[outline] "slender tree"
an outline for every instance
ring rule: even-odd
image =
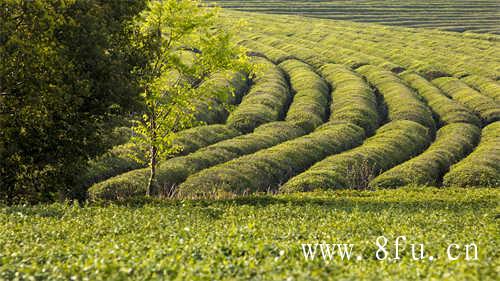
[[[150,172],[150,178],[147,189],[147,196],[151,195],[157,191],[156,177],[156,169],[159,161],[178,149],[173,142],[178,131],[193,125],[195,113],[194,101],[208,97],[209,93],[203,91],[196,86],[210,73],[229,69],[246,70],[250,69],[244,50],[231,42],[231,31],[221,24],[217,9],[205,7],[200,1],[192,0],[165,0],[149,2],[147,7],[136,20],[134,25],[136,45],[141,49],[148,59],[148,63],[145,67],[136,69],[134,73],[143,89],[143,96],[145,107],[144,112],[135,125],[134,129],[137,134],[135,140],[144,144],[149,148],[148,152]],[[223,96],[215,97],[222,100],[228,98]]]

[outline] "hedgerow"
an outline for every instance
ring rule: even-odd
[[[480,129],[475,125],[464,123],[455,123],[442,127],[437,133],[437,137],[435,141],[425,152],[418,156],[383,173],[370,182],[370,187],[398,187],[411,184],[420,185],[429,185],[433,186],[438,185],[440,180],[444,174],[449,170],[450,166],[462,159],[471,152],[478,141],[480,136]]]
[[[305,134],[304,130],[294,124],[287,122],[273,122],[261,126],[255,129],[253,133],[233,138],[208,146],[186,156],[177,157],[167,160],[160,164],[157,170],[157,181],[160,187],[160,192],[164,193],[168,193],[177,185],[183,181],[190,175],[201,170],[262,149],[270,147]],[[145,195],[147,183],[149,175],[149,169],[138,169],[109,179],[94,185],[89,190],[89,197],[92,201],[109,200],[120,200],[129,198],[135,196]]]
[[[146,163],[146,159],[144,155],[144,150],[137,144],[130,142],[115,147],[105,154],[97,158],[90,161],[87,171],[80,177],[79,181],[83,187],[88,187],[95,183],[120,174],[124,173],[128,171],[145,167]],[[185,155],[211,144],[238,136],[240,133],[234,129],[221,124],[215,124],[196,127],[179,132],[177,137],[174,141],[174,145],[183,147],[176,155]]]
[[[481,140],[478,146],[470,155],[451,167],[450,171],[444,177],[444,186],[455,186],[464,187],[483,186],[500,187],[500,122],[496,121],[482,129]]]
[[[326,109],[328,105],[330,91],[328,85],[309,65],[297,60],[287,60],[278,65],[289,75],[291,87],[294,92],[293,101],[287,113],[285,121],[294,122],[305,129],[307,131],[311,131],[323,123],[326,117]]]
[[[452,77],[443,77],[432,80],[432,82],[444,91],[449,96],[466,107],[471,110],[480,117],[484,125],[500,120],[500,105],[491,98],[481,94],[468,86],[463,82],[456,78]]]
[[[377,101],[375,96],[369,86],[362,77],[355,73],[345,66],[334,64],[327,64],[320,69],[321,74],[333,86],[330,121],[344,121],[353,123],[363,128],[368,134],[372,134],[379,125],[380,119],[377,110]]]
[[[288,53],[281,50],[261,43],[257,41],[251,40],[244,40],[239,42],[239,44],[248,48],[254,53],[262,54],[263,55],[274,63],[277,64],[289,59],[294,59],[294,56]]]
[[[395,166],[407,160],[423,151],[430,142],[429,128],[425,127],[418,123],[407,120],[401,120],[397,121],[393,121],[379,128],[374,136],[368,139],[360,146],[351,150],[335,155],[328,157],[314,165],[304,172],[292,178],[281,187],[280,192],[310,191],[317,189],[359,188],[362,186],[352,186],[354,176],[358,176],[358,172],[364,172],[366,168],[370,173],[362,176],[370,177],[374,176]]]
[[[329,155],[341,152],[361,144],[365,136],[363,129],[351,123],[328,123],[312,133],[302,137],[282,143],[278,145],[204,170],[191,176],[179,186],[178,195],[184,198],[191,198],[195,197],[204,198],[228,194],[237,195],[265,191],[270,188],[274,189],[279,185],[298,173],[302,172],[311,165]]]
[[[438,127],[453,123],[468,123],[480,126],[481,122],[477,116],[464,106],[448,97],[438,88],[424,78],[417,74],[410,71],[406,71],[400,74],[400,77],[414,89],[416,90],[419,95],[423,97],[433,112],[435,113],[438,120]]]
[[[284,114],[285,108],[291,99],[291,95],[286,78],[282,70],[271,62],[264,59],[256,59],[256,61],[260,67],[260,72],[254,80],[254,83],[249,92],[243,99],[241,103],[230,115],[227,121],[227,125],[233,127],[242,132],[247,133],[252,131],[260,125],[269,122],[279,120]]]
[[[200,85],[200,89],[204,92],[209,92],[208,97],[195,102],[194,106],[196,110],[195,116],[196,120],[201,121],[207,124],[224,123],[229,115],[226,105],[234,105],[240,102],[244,94],[247,90],[249,86],[249,79],[243,72],[224,72],[213,74]]]
[[[491,79],[476,75],[470,75],[460,79],[463,81],[474,88],[480,91],[481,93],[494,99],[495,101],[500,102],[500,85],[495,81]]]
[[[390,121],[401,120],[410,120],[421,124],[433,130],[435,129],[435,123],[432,116],[432,113],[426,105],[411,89],[406,86],[404,82],[393,73],[387,70],[384,70],[374,66],[368,65],[358,68],[356,71],[366,77],[368,81],[375,86],[383,97],[387,106],[388,114],[388,118]]]

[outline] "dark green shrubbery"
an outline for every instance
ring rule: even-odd
[[[401,120],[410,120],[421,124],[429,128],[433,131],[436,127],[433,118],[432,113],[425,103],[393,73],[387,70],[384,70],[374,66],[366,65],[357,69],[357,72],[365,76],[367,80],[375,86],[383,97],[387,106],[388,114],[388,118],[390,121]]]
[[[368,139],[360,146],[351,150],[335,155],[328,157],[312,166],[311,168],[288,181],[281,189],[282,192],[310,191],[317,189],[358,188],[367,186],[352,186],[354,179],[362,172],[364,176],[368,177],[375,176],[379,173],[387,170],[407,160],[423,151],[430,142],[430,138],[429,129],[415,122],[406,120],[400,120],[391,122],[379,128],[374,136]],[[363,180],[368,183],[368,178]]]
[[[259,127],[251,134],[244,135],[223,141],[217,143],[199,150],[186,156],[173,158],[161,163],[157,170],[157,180],[158,184],[161,188],[160,193],[170,193],[174,187],[183,181],[190,175],[201,170],[259,150],[273,146],[287,140],[295,138],[306,133],[299,127],[287,122],[273,122]],[[118,200],[137,195],[145,195],[149,170],[147,169],[139,169],[112,178],[94,185],[89,190],[89,196],[92,201],[107,200]]]
[[[235,128],[244,133],[250,132],[261,124],[279,120],[283,116],[285,108],[291,98],[291,94],[284,73],[274,64],[264,59],[256,58],[255,61],[261,68],[248,94],[243,99],[241,103],[230,115],[227,121],[227,125]]]
[[[202,198],[218,196],[226,194],[238,195],[273,189],[293,176],[305,170],[311,165],[329,155],[341,152],[361,144],[365,136],[363,129],[351,123],[327,123],[312,133],[302,137],[282,143],[276,146],[247,155],[228,162],[202,171],[189,177],[184,183],[179,186],[178,193],[179,197],[198,197]]]
[[[438,122],[438,127],[453,123],[457,123],[461,122],[468,123],[480,126],[481,122],[477,116],[473,114],[470,110],[448,97],[438,88],[421,76],[411,71],[406,71],[400,74],[400,77],[419,93],[418,94],[424,98],[428,105],[437,116]]]
[[[422,154],[402,164],[391,169],[377,177],[369,183],[371,187],[398,187],[411,184],[418,185],[429,185],[433,186],[438,185],[440,180],[444,174],[455,163],[470,153],[478,142],[480,134],[480,129],[474,125],[463,123],[455,123],[442,127],[437,133],[437,137],[434,143]]]
[[[483,95],[468,86],[465,83],[458,79],[453,77],[443,77],[432,80],[432,83],[436,85],[443,90],[446,94],[472,111],[480,117],[484,125],[500,120],[500,105],[491,98]]]
[[[278,65],[289,75],[291,87],[294,92],[293,101],[286,115],[285,121],[294,122],[305,129],[307,131],[311,131],[323,123],[326,117],[326,111],[328,104],[330,91],[328,85],[319,75],[315,73],[312,67],[298,60],[287,60]]]
[[[484,128],[483,128],[480,142],[476,149],[467,157],[453,166],[452,166],[450,171],[444,177],[444,186],[456,186],[460,187],[479,186],[500,187],[500,122],[496,121]]]
[[[368,134],[372,134],[378,128],[380,121],[379,115],[377,111],[377,101],[375,96],[369,86],[362,77],[355,73],[345,66],[333,64],[327,64],[320,69],[322,74],[333,87],[330,121],[345,121],[353,123],[363,128]]]

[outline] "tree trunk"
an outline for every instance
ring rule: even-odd
[[[146,196],[150,197],[149,196],[153,195],[154,189],[156,186],[156,169],[157,161],[156,157],[157,153],[157,149],[155,145],[152,145],[151,148],[150,170],[150,177],[147,188],[146,195]]]

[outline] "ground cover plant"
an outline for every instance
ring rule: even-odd
[[[498,189],[428,188],[404,188],[393,190],[365,191],[348,190],[331,192],[287,195],[246,197],[230,200],[153,202],[140,204],[78,207],[57,204],[52,205],[0,207],[0,279],[95,280],[209,280],[326,280],[335,278],[349,280],[496,280],[498,276],[499,257],[498,220],[498,201],[500,194]],[[394,239],[400,235],[406,235],[411,243],[425,243],[426,260],[413,261],[410,252],[405,251],[400,261],[376,260],[376,237],[383,235],[390,239],[390,257],[394,256]],[[318,256],[312,261],[305,261],[301,247],[302,243],[350,243],[355,245],[353,252],[363,255],[363,260],[342,261],[337,257],[330,261],[324,261]],[[451,261],[446,258],[446,248],[451,242],[463,245],[473,242],[477,244],[479,251],[478,260],[465,261],[463,250],[459,260]],[[430,255],[437,257],[433,262],[426,259]]]

